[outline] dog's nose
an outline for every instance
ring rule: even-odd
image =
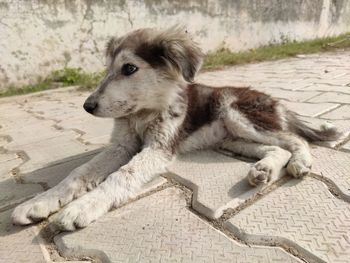
[[[83,107],[87,112],[92,114],[97,107],[97,105],[98,105],[96,101],[94,101],[87,99],[84,104]]]

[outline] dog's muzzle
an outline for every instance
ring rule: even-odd
[[[83,107],[88,113],[93,114],[93,113],[97,107],[98,105],[98,104],[93,98],[89,97],[85,102],[83,106]]]

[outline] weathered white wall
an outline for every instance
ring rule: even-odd
[[[272,43],[277,43],[287,40],[300,40],[333,35],[350,31],[350,1],[346,0],[189,0],[94,0],[0,0],[0,90],[12,85],[28,84],[35,81],[41,76],[45,76],[53,70],[68,67],[81,67],[88,71],[99,71],[103,66],[103,52],[105,43],[108,37],[115,34],[120,35],[135,28],[144,27],[165,27],[179,23],[184,24],[195,37],[205,51],[212,50],[221,47],[227,47],[233,50],[242,50]]]

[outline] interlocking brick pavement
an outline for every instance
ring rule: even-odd
[[[241,263],[278,262],[301,262],[281,249],[277,248],[248,247],[240,244],[230,239],[221,233],[189,211],[186,205],[185,197],[181,190],[174,188],[168,188],[108,214],[83,230],[55,237],[55,242],[64,255],[71,256],[91,255],[107,262],[233,262]]]
[[[42,263],[47,262],[42,252],[37,235],[36,237],[38,231],[34,231],[35,226],[29,227],[13,227],[10,221],[10,215],[12,210],[8,210],[5,212],[0,213],[0,262],[3,263]]]
[[[289,101],[281,101],[281,103],[287,107],[289,109],[302,116],[315,117],[332,110],[338,107],[339,105],[340,104],[324,103],[304,103]]]
[[[320,102],[324,102],[343,103],[350,103],[350,95],[348,94],[333,92],[326,92],[318,96],[313,98],[307,101],[311,102],[315,102],[319,103]],[[350,87],[347,87],[347,89],[350,89]],[[332,90],[332,88],[329,89]]]
[[[331,180],[338,189],[347,197],[345,197],[350,203],[350,153],[341,152],[321,147],[316,147],[312,149],[312,155],[314,159],[312,170],[312,174],[313,173],[320,175]]]
[[[350,142],[347,143],[342,146],[342,150],[343,149],[350,151]]]
[[[194,191],[192,205],[195,210],[210,218],[216,218],[220,217],[225,209],[233,208],[242,203],[253,195],[258,193],[261,188],[250,186],[246,177],[253,162],[246,162],[226,156],[216,152],[210,151],[201,151],[179,156],[177,159],[168,169],[171,173],[169,177],[173,178]]]
[[[193,190],[192,210],[187,209],[183,198],[176,189],[175,196],[168,197],[169,188],[160,192],[154,188],[160,186],[165,187],[163,177],[148,186],[145,191],[158,191],[150,196],[129,204],[108,214],[84,230],[59,238],[68,247],[60,246],[60,250],[86,256],[94,253],[101,258],[119,260],[120,255],[127,257],[130,262],[139,256],[146,257],[152,255],[163,262],[176,261],[182,257],[192,262],[212,261],[223,262],[287,262],[295,260],[288,251],[307,261],[347,262],[350,229],[343,213],[348,216],[349,199],[350,143],[350,51],[299,56],[295,58],[244,65],[200,74],[197,81],[213,85],[250,86],[275,96],[287,107],[295,111],[315,128],[327,121],[335,125],[344,134],[336,141],[312,148],[314,162],[312,177],[302,181],[293,180],[268,194],[249,186],[245,179],[251,161],[244,161],[213,152],[199,152],[180,157],[171,169],[173,179]],[[82,110],[82,103],[89,93],[80,91],[73,87],[17,97],[1,98],[0,104],[0,224],[4,222],[0,229],[0,262],[20,262],[24,259],[30,262],[41,261],[44,255],[48,261],[45,245],[38,251],[37,234],[32,228],[13,228],[9,222],[9,215],[14,205],[58,183],[73,169],[93,156],[108,142],[112,120],[93,118]],[[233,230],[232,220],[246,215],[254,210],[264,224],[259,231],[265,235],[256,239],[261,246],[249,248],[238,243],[218,229],[213,229],[208,222],[219,226],[227,217]],[[242,221],[240,226],[253,228],[259,226],[250,217]],[[279,193],[271,209],[260,205]],[[279,245],[278,241],[285,242],[287,250],[266,247],[266,242],[270,245]],[[224,216],[216,220],[227,207],[233,208],[234,216],[231,220],[229,211]],[[164,198],[169,207],[157,200],[154,208],[147,201]],[[181,224],[162,225],[172,222],[175,213]],[[89,233],[89,238],[84,241],[82,236],[76,239],[81,233]],[[194,210],[207,218],[200,219],[193,214]],[[153,240],[153,229],[162,229]],[[14,244],[12,254],[7,253],[9,244]],[[144,223],[148,221],[157,227],[150,229]],[[130,236],[116,238],[119,231]],[[246,199],[251,206],[244,209]],[[315,238],[316,234],[323,238],[322,242]],[[287,223],[275,226],[274,222]],[[294,213],[299,208],[305,212]],[[138,243],[144,240],[144,235],[148,242]],[[263,199],[255,201],[262,194]],[[330,190],[339,197],[332,196]],[[298,248],[297,254],[292,247]],[[181,254],[178,258],[172,255]],[[322,216],[323,221],[316,216]]]
[[[350,204],[333,196],[322,182],[311,178],[306,178],[303,180],[298,180],[294,179],[267,195],[253,205],[245,209],[229,220],[226,224],[227,228],[234,231],[238,236],[249,242],[268,243],[278,242],[290,246],[302,249],[309,256],[319,262],[349,262],[350,256],[350,244],[349,240],[350,232]]]
[[[324,145],[332,147],[334,147],[340,144],[346,140],[347,140],[350,134],[350,120],[336,120],[322,119],[322,117],[318,118],[314,118],[302,116],[298,117],[307,124],[307,125],[316,129],[318,129],[323,125],[327,123],[331,124],[337,128],[337,129],[341,134],[341,135],[338,140],[330,142],[317,142],[317,144]]]
[[[324,118],[334,120],[349,120],[350,118],[350,105],[343,105],[335,110],[327,113],[323,115],[322,114],[322,118]]]

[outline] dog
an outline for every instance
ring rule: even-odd
[[[111,145],[87,163],[75,169],[58,185],[18,206],[12,213],[13,224],[26,225],[39,221],[60,210],[54,217],[53,222],[63,230],[70,231],[86,226],[113,208],[120,206],[132,198],[139,189],[157,175],[166,172],[167,167],[177,154],[207,148],[221,147],[244,156],[260,159],[251,168],[247,176],[249,183],[255,186],[265,184],[274,179],[282,168],[287,165],[287,172],[297,178],[307,175],[310,171],[312,159],[307,141],[327,141],[336,140],[339,134],[334,127],[322,127],[318,130],[307,126],[275,99],[264,93],[245,87],[212,87],[194,82],[194,78],[201,66],[204,54],[183,28],[173,27],[167,30],[139,29],[119,38],[113,37],[108,41],[106,49],[107,66],[106,75],[97,88],[86,100],[83,106],[86,111],[94,116],[114,118],[114,129],[111,136]]]

